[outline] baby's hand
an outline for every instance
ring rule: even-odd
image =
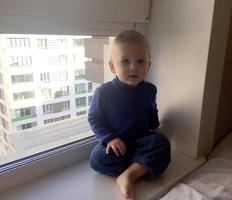
[[[110,150],[114,150],[113,151],[117,156],[124,155],[125,155],[126,151],[126,145],[120,138],[116,138],[114,139],[109,142],[108,143],[106,149],[106,151],[107,155],[110,151]]]

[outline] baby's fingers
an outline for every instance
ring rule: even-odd
[[[111,146],[111,148],[116,155],[116,156],[120,156],[120,152],[117,146]]]
[[[108,155],[111,149],[117,156],[120,156],[120,153],[117,147],[118,146],[112,145],[107,145],[106,150],[106,152]]]
[[[111,145],[107,145],[106,150],[106,154],[110,154],[109,153],[112,148]]]
[[[118,149],[121,155],[124,155],[126,152],[126,147],[124,143],[120,143],[122,144],[118,144]]]

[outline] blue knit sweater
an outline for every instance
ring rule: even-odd
[[[112,81],[104,84],[97,88],[94,93],[88,116],[88,120],[93,131],[100,142],[105,145],[113,139],[118,137],[125,141],[136,138],[142,137],[150,133],[149,129],[156,129],[159,125],[158,112],[156,102],[156,95],[157,91],[156,87],[152,84],[144,81],[140,82],[136,88],[132,88],[124,85],[116,78]]]

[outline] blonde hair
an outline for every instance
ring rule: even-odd
[[[114,48],[114,47],[123,43],[140,43],[144,44],[148,54],[150,60],[150,49],[149,44],[147,40],[144,35],[137,31],[133,30],[126,30],[124,31],[123,31],[116,36],[113,42],[112,48]],[[111,52],[112,54],[112,51]]]

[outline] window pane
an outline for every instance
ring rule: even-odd
[[[5,34],[0,36],[0,61],[1,61],[0,74],[0,165],[4,163],[7,157],[13,158],[19,156],[21,159],[26,152],[35,153],[54,146],[49,144],[63,145],[64,139],[75,137],[82,132],[86,132],[85,124],[87,124],[87,115],[94,91],[99,85],[107,80],[105,71],[109,67],[103,65],[103,59],[109,55],[109,45],[112,38],[107,36],[80,36],[38,35],[27,35]],[[73,124],[79,121],[80,127],[71,129]],[[62,127],[67,127],[62,131]]]

